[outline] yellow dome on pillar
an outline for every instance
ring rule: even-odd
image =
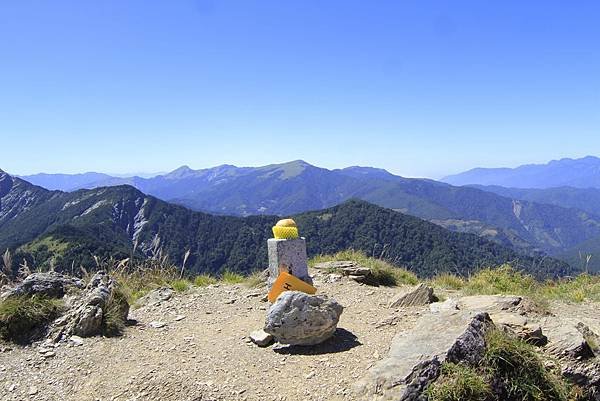
[[[278,221],[276,225],[272,228],[275,239],[294,239],[299,237],[298,229],[296,224],[293,219],[287,218],[289,219],[283,219]]]

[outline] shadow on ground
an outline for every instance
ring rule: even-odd
[[[274,352],[285,355],[317,355],[344,352],[356,347],[362,345],[354,334],[347,330],[342,328],[337,328],[335,333],[331,338],[320,344],[311,346],[300,346],[294,345],[277,347],[273,348]]]

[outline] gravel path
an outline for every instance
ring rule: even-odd
[[[386,355],[391,340],[397,330],[409,330],[423,310],[415,307],[402,312],[397,319],[390,319],[392,324],[377,324],[394,312],[386,307],[392,298],[405,289],[363,286],[345,278],[333,283],[324,283],[324,277],[316,273],[315,283],[320,293],[332,296],[345,307],[335,337],[318,346],[304,348],[277,345],[261,349],[249,341],[248,333],[262,327],[268,304],[261,301],[262,291],[238,285],[196,288],[162,303],[133,310],[129,315],[139,323],[127,328],[123,338],[88,338],[79,346],[63,344],[42,356],[37,343],[27,348],[0,343],[0,400],[175,400],[179,401],[244,400],[353,400],[352,384],[376,361]]]

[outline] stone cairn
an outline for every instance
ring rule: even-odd
[[[270,293],[276,295],[281,291],[274,301],[267,313],[264,329],[251,333],[250,337],[258,346],[267,346],[275,340],[282,344],[297,345],[315,345],[323,342],[334,335],[343,308],[340,304],[324,295],[312,295],[305,292],[307,288],[314,290],[308,271],[306,240],[299,236],[296,224],[292,219],[284,219],[279,221],[273,229],[274,237],[267,241],[269,261],[269,269],[268,286]],[[288,274],[293,276],[293,281],[282,283],[278,279],[281,274]]]

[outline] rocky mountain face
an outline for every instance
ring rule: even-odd
[[[504,197],[538,203],[559,206],[565,208],[575,208],[594,215],[600,215],[600,188],[583,188],[565,187],[547,188],[543,189],[535,188],[510,188],[498,186],[493,186],[473,185],[472,187],[497,194]]]
[[[241,168],[225,165],[210,169],[194,170],[184,166],[168,174],[146,179],[138,177],[104,180],[93,185],[108,185],[129,184],[150,195],[200,211],[216,214],[245,216],[252,215],[287,215],[330,207],[355,198],[431,221],[452,230],[476,234],[505,246],[515,247],[531,254],[542,252],[558,254],[594,237],[600,236],[600,218],[590,213],[500,195],[479,189],[458,187],[425,179],[409,179],[393,175],[385,170],[363,167],[351,167],[339,170],[329,170],[316,167],[302,161],[253,168]]]
[[[184,254],[189,250],[188,270],[201,272],[217,272],[227,269],[245,272],[266,266],[266,251],[263,243],[271,236],[271,228],[277,220],[277,216],[261,216],[239,217],[210,215],[167,203],[129,186],[107,187],[68,193],[47,191],[19,179],[4,176],[0,215],[5,216],[0,222],[0,249],[9,248],[16,252],[14,260],[28,259],[34,266],[47,264],[66,269],[79,266],[95,266],[93,257],[151,257],[159,248],[177,264],[182,262]],[[515,262],[533,274],[556,276],[570,274],[571,270],[567,264],[539,255],[535,257],[523,254],[471,234],[450,232],[437,225],[361,201],[349,201],[336,207],[294,216],[308,240],[308,250],[311,255],[331,253],[352,248],[371,254],[376,253],[399,266],[404,266],[424,276],[445,270],[466,274],[479,267]]]
[[[523,165],[514,169],[508,168],[478,168],[462,173],[445,177],[442,181],[454,185],[468,185],[472,184],[485,185],[493,185],[517,188],[549,188],[566,186],[578,188],[600,188],[600,158],[589,156],[579,159],[572,159],[568,158],[552,161],[546,164],[537,164]]]

